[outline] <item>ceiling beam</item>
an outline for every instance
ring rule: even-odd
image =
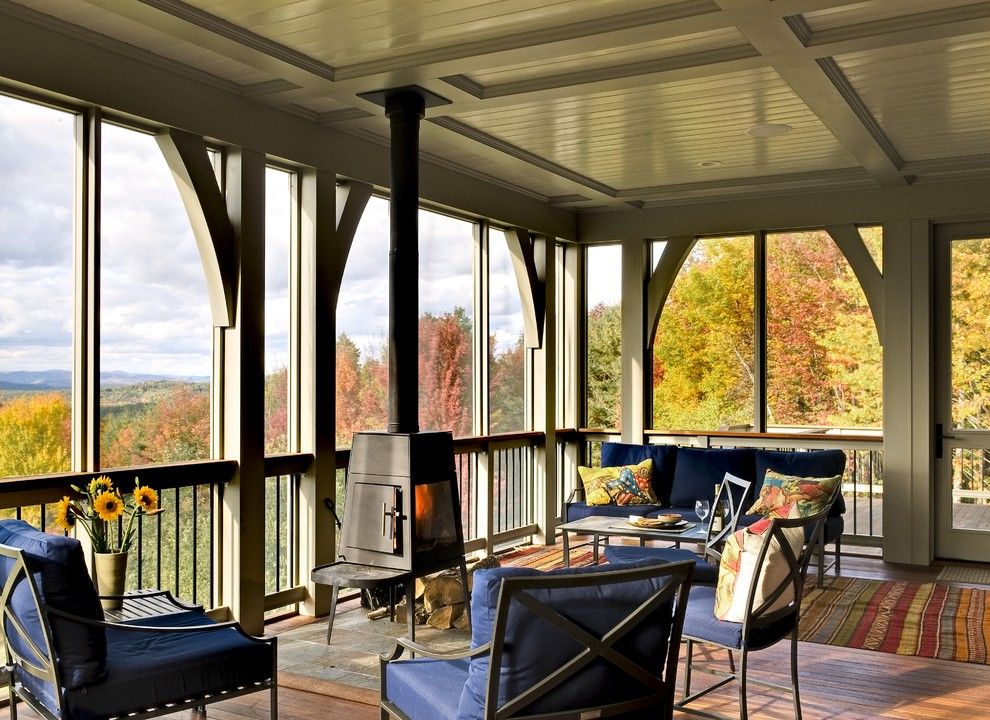
[[[828,60],[821,63],[809,56],[801,56],[799,52],[805,45],[784,18],[743,23],[737,26],[745,38],[763,55],[768,59],[771,66],[812,111],[844,147],[879,184],[885,186],[903,186],[910,183],[901,171],[903,161],[834,61]],[[765,4],[760,0],[715,0],[726,10]]]

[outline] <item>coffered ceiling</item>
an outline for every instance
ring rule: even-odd
[[[966,0],[610,0],[0,0],[0,12],[50,26],[206,81],[226,90],[342,131],[385,141],[388,129],[382,110],[357,94],[416,83],[452,101],[428,111],[420,145],[427,156],[558,205],[584,211],[825,188],[870,188],[990,175],[990,2]]]

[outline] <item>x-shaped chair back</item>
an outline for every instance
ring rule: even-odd
[[[694,563],[683,562],[593,574],[506,577],[502,580],[494,625],[486,691],[485,720],[532,717],[527,710],[533,703],[574,679],[577,674],[596,663],[616,668],[626,675],[626,697],[616,696],[601,704],[580,708],[540,709],[537,717],[601,717],[596,711],[607,706],[609,715],[650,708],[659,709],[661,718],[671,711],[684,614]],[[567,595],[574,590],[628,584],[630,596],[618,593],[623,601],[632,598],[632,611],[608,619],[609,628],[589,629],[573,619],[574,604]],[[546,661],[546,673],[527,688],[514,688],[514,695],[498,702],[504,678],[502,669],[520,661],[529,665]],[[574,652],[568,659],[560,656],[559,647],[568,640],[573,640]],[[644,637],[657,640],[646,653],[641,642],[635,657],[631,651]],[[595,612],[607,613],[613,603],[605,598]]]
[[[818,514],[799,518],[774,518],[764,535],[757,558],[755,576],[759,577],[771,547],[776,543],[788,568],[786,576],[768,593],[764,587],[764,601],[755,607],[757,583],[753,582],[750,587],[746,606],[748,610],[743,623],[743,636],[748,637],[753,630],[775,624],[787,617],[793,617],[795,624],[799,613],[804,583],[809,563],[821,536],[821,529],[826,519],[832,503],[830,502]],[[800,552],[795,554],[785,531],[790,528],[801,528]],[[785,607],[770,610],[790,587],[792,592],[791,601]],[[813,530],[807,534],[809,526]]]
[[[37,587],[27,567],[24,552],[19,549],[0,545],[0,581],[2,585],[0,592],[0,620],[3,624],[3,633],[7,668],[12,667],[15,661],[22,670],[52,685],[55,690],[54,695],[60,712],[62,706],[61,681],[57,664],[53,657],[54,644],[51,628]],[[22,616],[13,609],[12,600],[15,590],[19,589],[23,587],[20,592],[29,592],[34,605],[37,621],[40,625],[42,642],[40,646],[32,637],[31,631],[24,623],[35,619]]]
[[[721,558],[721,550],[725,542],[737,529],[738,522],[743,512],[752,483],[728,474],[719,486],[709,518],[708,530],[704,553],[709,562],[717,566]],[[716,532],[714,526],[715,507],[722,501],[727,502],[729,513],[721,530]]]

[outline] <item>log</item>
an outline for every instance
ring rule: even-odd
[[[402,624],[406,624],[406,603],[403,601],[396,605],[395,612],[395,622]],[[426,622],[428,615],[422,607],[418,605],[414,609],[415,615],[415,624],[422,625]]]
[[[423,595],[423,604],[427,612],[432,612],[444,606],[462,603],[465,599],[465,592],[458,577],[445,574],[441,574],[427,580]]]
[[[388,605],[372,610],[367,613],[367,618],[370,620],[378,620],[389,616],[390,612]]]
[[[458,618],[454,621],[453,626],[456,630],[466,631],[470,630],[470,626],[468,618],[468,614],[466,612],[462,612]]]
[[[444,630],[452,628],[454,623],[460,616],[464,615],[464,602],[455,604],[446,605],[435,610],[430,614],[427,620],[427,624],[435,628]]]

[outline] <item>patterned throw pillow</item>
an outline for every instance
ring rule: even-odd
[[[622,505],[659,504],[652,487],[652,459],[648,458],[636,465],[596,468],[579,466],[579,473],[584,486],[587,505]]]
[[[761,514],[768,517],[789,517],[790,505],[796,505],[799,517],[805,517],[819,513],[825,508],[835,489],[841,480],[841,475],[824,478],[810,478],[786,475],[767,469],[759,496],[747,514]]]
[[[771,540],[760,575],[756,579],[756,562],[766,533],[771,523],[770,519],[763,519],[749,527],[738,531],[730,536],[723,547],[716,589],[714,616],[721,620],[742,623],[747,611],[746,604],[753,582],[757,582],[753,603],[754,608],[760,607],[779,587],[788,578],[789,567],[785,554],[776,537]],[[783,529],[784,536],[796,557],[801,550],[804,540],[804,530],[800,527]],[[793,585],[788,585],[770,608],[770,612],[786,607],[794,598]],[[789,516],[798,517],[797,505],[791,504]]]

